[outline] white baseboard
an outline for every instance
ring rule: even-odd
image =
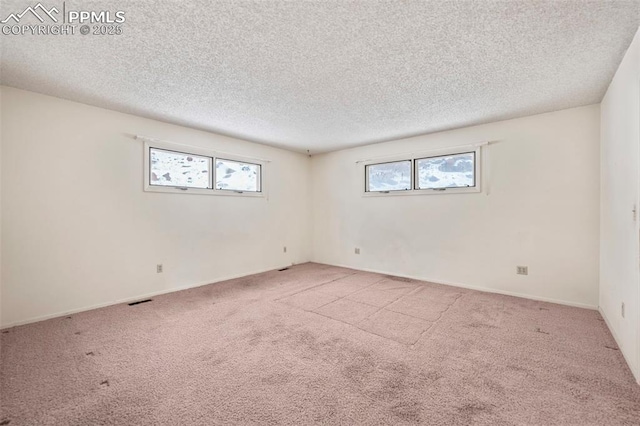
[[[448,282],[441,280],[435,280],[427,278],[401,274],[397,274],[397,273],[366,268],[355,267],[346,265],[322,262],[311,261],[317,263],[346,268],[387,275],[391,275],[415,280],[456,287],[485,292],[505,295],[540,301],[593,310],[597,310],[599,306],[575,302],[544,297],[520,293],[507,291],[485,287],[458,283]]]
[[[219,278],[204,282],[195,283],[187,285],[134,296],[98,304],[31,318],[1,325],[0,329],[8,328],[32,323],[54,318],[100,308],[134,301],[206,285],[243,277],[279,269],[291,265],[285,265]],[[421,277],[399,274],[393,272],[376,270],[367,268],[357,268],[352,266],[346,265],[323,262],[311,262],[387,275],[392,275],[422,281],[474,290],[511,296],[577,307],[589,309],[598,310],[597,306],[561,300],[535,296],[514,292],[505,291],[479,286],[448,282]]]
[[[0,329],[4,329],[33,323],[86,311],[124,303],[128,303],[139,300],[161,295],[217,283],[229,280],[271,271],[291,266],[290,264],[285,266],[272,267],[251,272],[229,276],[203,282],[194,283],[183,286],[166,289],[121,299],[114,300],[103,303],[93,305],[69,310],[41,316],[34,317],[1,325]]]
[[[634,370],[633,365],[630,361],[626,351],[626,347],[621,343],[623,343],[612,326],[604,311],[599,307],[598,310],[605,322],[607,326],[618,346],[618,347],[638,384],[640,384],[640,371]]]
[[[514,292],[505,291],[501,290],[478,286],[457,283],[447,282],[440,280],[433,280],[426,278],[400,274],[372,269],[366,268],[356,268],[348,265],[320,262],[313,262],[333,266],[387,275],[392,275],[422,281],[479,291],[506,295],[528,299],[553,303],[575,307],[595,310],[599,311],[622,353],[625,360],[629,368],[637,383],[640,384],[640,371],[634,370],[627,354],[625,348],[604,312],[599,306],[592,305],[575,302],[536,296]]]

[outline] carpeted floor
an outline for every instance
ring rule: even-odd
[[[153,298],[152,302],[131,306],[119,305],[1,331],[1,402],[0,425],[130,425],[321,424],[548,425],[599,425],[640,424],[640,391],[598,312],[473,291],[311,263]]]

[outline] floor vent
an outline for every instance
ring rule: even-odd
[[[412,282],[415,280],[408,278],[395,276],[389,275],[385,275],[385,278],[395,281],[402,282]]]
[[[290,268],[286,267],[284,268],[277,270],[279,271],[285,271],[289,269]]]
[[[130,306],[132,306],[144,303],[150,302],[153,300],[151,299],[145,299],[147,300],[143,300],[134,302],[127,304]]]

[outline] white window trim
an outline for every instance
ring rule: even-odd
[[[440,193],[438,194],[453,193],[476,193],[481,192],[481,147],[477,147],[474,149],[465,149],[449,151],[445,153],[431,153],[428,155],[414,159],[414,190],[420,193],[429,194]],[[426,188],[422,189],[418,188],[418,181],[419,171],[417,165],[418,160],[428,159],[427,158],[444,156],[462,154],[465,153],[474,153],[474,180],[475,186],[471,187],[461,187],[437,189],[433,188]]]
[[[228,189],[222,189],[216,188],[215,169],[213,175],[213,188],[218,191],[231,194],[235,192],[235,195],[250,194],[255,196],[255,194],[261,194],[263,191],[263,186],[262,177],[264,169],[264,165],[256,160],[249,160],[245,159],[241,160],[237,159],[239,157],[231,158],[232,156],[218,156],[213,158],[214,163],[218,160],[229,161],[246,164],[257,165],[259,166],[260,173],[257,177],[257,184],[260,189],[258,192],[254,191],[244,191]],[[216,168],[216,164],[213,164],[214,168]]]
[[[255,158],[248,157],[216,151],[204,148],[144,138],[144,192],[151,192],[208,195],[250,197],[267,198],[267,192],[265,184],[265,177],[268,161]],[[152,185],[150,181],[150,150],[151,148],[201,156],[210,157],[212,161],[210,179],[212,188],[190,188],[155,185]],[[222,189],[216,189],[216,159],[222,159],[259,165],[261,174],[258,178],[258,182],[261,192],[247,191],[241,191]]]
[[[369,186],[369,173],[367,173],[367,167],[369,166],[376,165],[393,163],[408,162],[410,163],[411,185],[413,188],[415,177],[412,172],[414,166],[412,159],[404,158],[405,159],[366,163],[364,165],[365,184],[364,188],[365,192],[366,193],[371,195],[372,191],[366,191]],[[403,189],[380,191],[374,191],[372,193],[377,193],[386,195],[392,193],[406,193],[412,190],[412,188],[407,189]]]
[[[422,195],[476,193],[482,192],[482,153],[481,147],[487,144],[479,144],[458,147],[446,148],[417,153],[413,153],[401,155],[397,155],[358,162],[360,166],[360,176],[364,176],[364,185],[360,184],[361,191],[363,197],[413,196]],[[437,189],[417,189],[418,175],[417,160],[433,157],[459,154],[475,152],[474,179],[475,187],[468,187]],[[366,166],[399,161],[412,161],[412,188],[408,190],[380,191],[367,191],[368,185],[368,177],[366,171]]]

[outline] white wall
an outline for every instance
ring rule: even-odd
[[[2,310],[1,325],[6,326],[146,295],[253,273],[309,260],[310,240],[309,157],[300,154],[6,87],[1,87],[2,130],[2,209],[1,274]],[[131,137],[136,134],[253,157],[270,159],[268,174],[269,199],[260,198],[143,192],[143,144]],[[156,274],[157,263],[164,264],[164,273]]]
[[[599,105],[594,105],[545,114],[318,155],[312,158],[313,218],[313,261],[381,272],[594,308],[598,305],[599,223]],[[376,157],[481,142],[497,141],[487,148],[485,189],[482,193],[363,197],[363,172],[355,161]],[[529,265],[529,276],[516,276],[516,265]],[[361,255],[354,254],[355,246],[361,249]]]
[[[629,48],[601,104],[601,236],[600,309],[637,379],[640,380],[640,297],[639,250],[638,243],[639,233],[638,220],[634,221],[632,209],[639,204],[640,152],[640,34],[638,32]],[[625,302],[625,318],[621,314],[621,305]]]
[[[1,245],[2,237],[2,140],[3,142],[2,134],[2,107],[1,109],[2,102],[2,92],[0,89],[0,327],[2,323],[1,321],[2,315],[2,243]]]

